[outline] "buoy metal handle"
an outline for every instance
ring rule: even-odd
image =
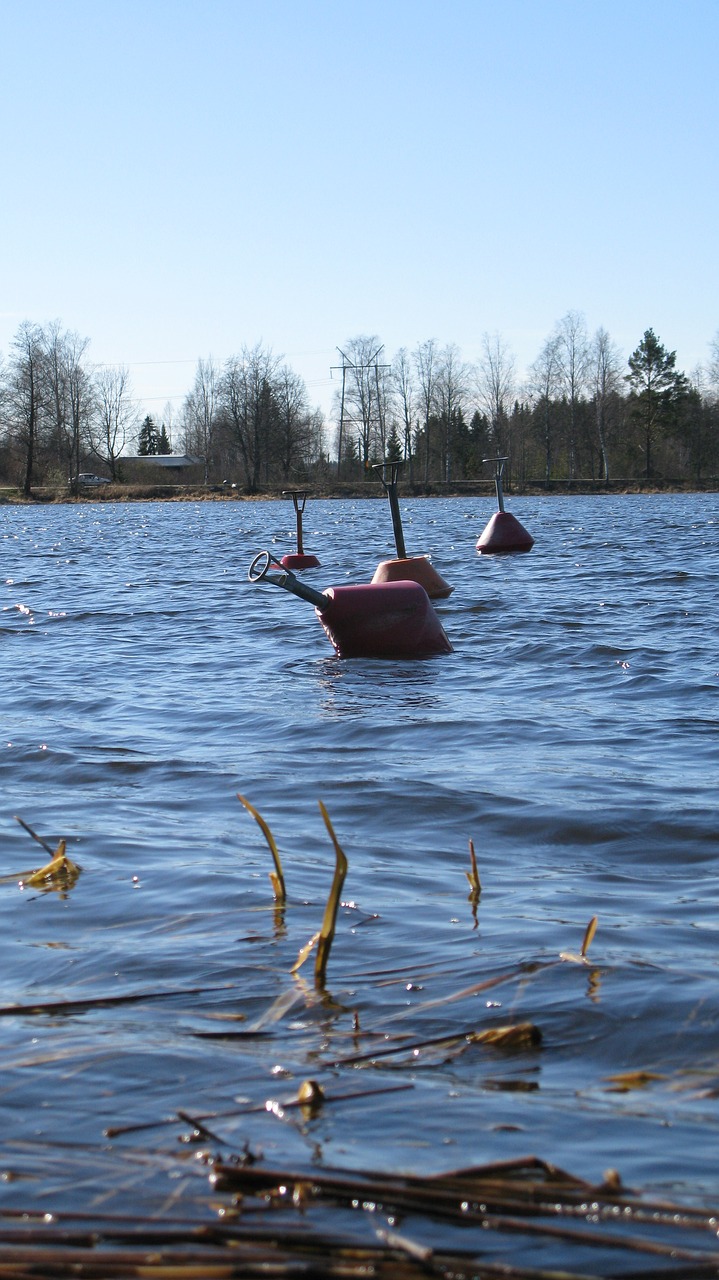
[[[504,463],[508,460],[508,456],[498,456],[494,458],[484,458],[482,463],[495,462],[495,484],[498,507],[500,512],[504,512],[504,500],[502,488],[502,476],[504,468]]]
[[[379,477],[387,493],[390,507],[398,559],[407,559],[397,492],[397,479],[399,468],[403,464],[399,461],[387,461],[381,464],[373,464],[373,469],[380,473]],[[390,473],[389,481],[386,477],[387,469]]]
[[[267,550],[263,550],[254,557],[248,569],[248,579],[254,583],[266,581],[291,593],[321,609],[325,609],[329,603],[327,596],[302,582],[289,570],[284,567]],[[281,572],[270,574],[269,570],[272,565],[276,566]]]
[[[307,496],[305,491],[291,490],[289,491],[282,491],[283,496],[288,495],[292,497],[296,515],[297,554],[304,555],[302,521],[302,514],[304,510]]]

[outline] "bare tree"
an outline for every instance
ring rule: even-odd
[[[276,412],[274,453],[281,477],[286,482],[292,475],[305,471],[311,460],[316,441],[316,422],[308,410],[307,393],[304,380],[284,364],[278,371],[274,380],[273,393]]]
[[[617,402],[622,383],[621,365],[622,359],[618,346],[612,341],[607,331],[601,327],[595,333],[591,348],[591,372],[594,395],[596,426],[604,481],[608,483],[610,476],[608,445],[608,431],[611,406]]]
[[[220,374],[210,355],[206,360],[198,359],[192,388],[186,397],[181,410],[181,416],[184,428],[185,449],[187,453],[200,455],[204,461],[204,484],[208,483],[210,463],[214,452],[215,436],[218,424],[218,415],[220,396]]]
[[[445,481],[449,483],[452,478],[454,439],[458,416],[462,409],[468,383],[468,373],[466,364],[461,360],[459,349],[455,344],[448,344],[441,352],[438,363],[436,385],[436,398],[440,421],[443,431],[443,468]]]
[[[232,356],[225,363],[219,386],[222,416],[241,460],[247,484],[251,491],[255,491],[263,473],[267,474],[269,466],[269,447],[274,409],[272,388],[280,360],[258,343],[253,349],[244,348],[239,356]]]
[[[417,378],[424,432],[424,482],[428,484],[429,478],[431,447],[431,419],[436,407],[436,387],[438,371],[438,353],[436,340],[432,338],[420,343],[413,353],[413,357]]]
[[[134,402],[128,368],[121,366],[100,366],[94,372],[94,409],[89,428],[90,446],[94,454],[108,465],[113,479],[117,479],[119,459],[129,439],[133,439],[139,429],[139,413]]]
[[[408,477],[411,484],[413,480],[413,462],[412,431],[414,419],[416,394],[413,379],[412,365],[407,349],[403,347],[396,354],[392,363],[391,375],[402,428],[401,448],[404,461],[408,463]]]
[[[42,406],[43,345],[43,331],[39,325],[26,321],[20,325],[12,343],[12,353],[8,370],[7,407],[9,434],[18,448],[23,459],[23,492],[27,497],[31,493],[34,473],[36,446]]]
[[[81,464],[81,456],[84,445],[89,441],[89,434],[94,406],[94,387],[89,371],[81,361],[89,344],[89,339],[81,339],[77,333],[66,333],[64,347],[65,376],[69,408],[71,454],[73,459],[72,476],[72,484],[76,487]]]
[[[83,451],[89,444],[90,421],[93,408],[93,382],[84,360],[90,341],[73,331],[64,331],[58,319],[41,328],[44,436],[57,465],[63,469],[70,468],[72,475],[72,485],[75,489]]]
[[[389,388],[387,376],[389,367],[380,359],[383,347],[376,335],[351,338],[340,351],[343,358],[342,374],[343,382],[341,432],[346,424],[354,425],[360,459],[365,473],[369,467],[371,458],[375,456],[384,457]]]
[[[551,478],[555,444],[554,433],[554,401],[560,385],[561,377],[557,337],[555,332],[546,341],[539,355],[530,368],[529,385],[530,391],[537,402],[535,411],[542,425],[541,432],[544,447],[545,467],[545,479],[547,483]]]
[[[719,401],[719,330],[715,335],[710,344],[710,357],[706,372],[711,396],[715,401]]]
[[[479,410],[489,422],[493,447],[499,456],[508,450],[507,425],[516,389],[516,364],[514,354],[497,331],[492,334],[485,332],[482,337],[481,351],[474,370],[474,381]]]
[[[570,479],[576,475],[578,428],[578,413],[579,403],[585,395],[590,375],[591,361],[590,347],[584,315],[576,311],[569,311],[558,324],[555,331],[560,390],[566,397],[569,408],[569,421],[568,442]]]

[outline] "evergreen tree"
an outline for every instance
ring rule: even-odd
[[[138,456],[154,456],[161,452],[159,447],[160,437],[155,423],[151,415],[147,415],[142,423],[139,435],[138,444]]]
[[[403,461],[402,448],[402,443],[399,436],[397,424],[393,419],[390,430],[386,443],[385,457],[387,461]]]
[[[668,352],[651,329],[647,329],[638,347],[630,356],[628,361],[630,372],[624,379],[629,383],[633,397],[630,414],[641,425],[644,437],[645,473],[648,477],[653,473],[652,458],[653,446],[660,431],[665,430],[674,419],[678,402],[687,393],[688,386],[685,375],[676,371],[676,352]]]
[[[156,453],[160,455],[167,455],[172,452],[170,440],[164,422],[157,438],[157,446]]]

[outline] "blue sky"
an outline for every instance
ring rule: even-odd
[[[89,338],[93,361],[127,365],[144,408],[161,416],[166,400],[179,409],[199,356],[221,361],[247,344],[265,343],[305,378],[312,403],[329,411],[338,346],[358,334],[377,334],[388,355],[431,337],[458,345],[465,360],[477,359],[483,332],[499,332],[515,353],[520,371],[533,360],[555,323],[570,310],[583,311],[591,332],[602,324],[627,355],[651,326],[687,373],[704,360],[719,326],[718,0],[273,0],[0,0],[0,98],[3,126],[0,215],[0,351],[5,353],[21,320],[55,320]]]

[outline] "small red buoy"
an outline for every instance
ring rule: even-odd
[[[534,544],[534,539],[512,514],[505,511],[502,487],[502,473],[506,457],[498,457],[494,459],[484,458],[483,462],[494,461],[496,465],[495,474],[495,484],[497,500],[499,510],[491,518],[476,543],[476,551],[487,554],[521,551],[529,551]]]
[[[306,501],[306,493],[301,491],[283,491],[283,496],[288,493],[292,498],[296,514],[297,552],[287,554],[281,558],[281,565],[290,570],[298,570],[319,567],[320,561],[315,555],[304,553],[303,542],[302,517]]]
[[[499,511],[492,516],[477,542],[476,547],[478,552],[486,554],[519,551],[529,551],[534,544],[534,539],[513,515],[505,511]]]
[[[311,554],[290,553],[281,558],[281,564],[286,568],[292,570],[301,570],[320,566],[320,562],[318,558]]]
[[[416,582],[406,581],[337,587],[320,592],[298,579],[288,570],[269,574],[270,565],[283,568],[266,550],[255,555],[247,575],[252,582],[267,581],[288,591],[315,606],[315,611],[338,656],[342,658],[358,657],[379,658],[424,658],[453,652],[452,647],[424,588]]]

